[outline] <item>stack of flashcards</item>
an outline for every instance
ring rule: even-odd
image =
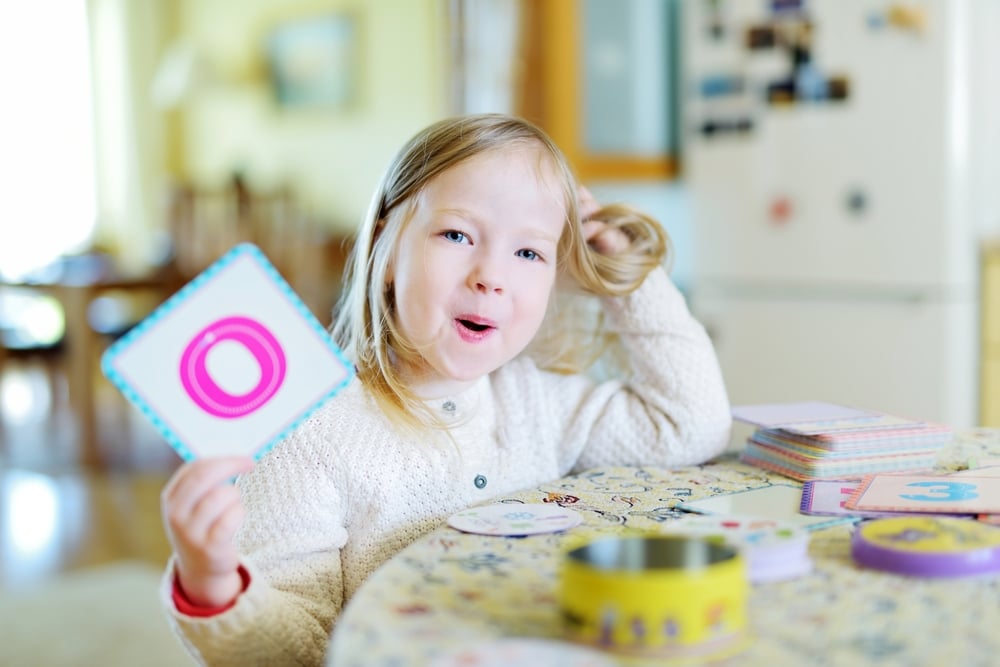
[[[859,480],[810,480],[803,483],[800,512],[807,515],[822,516],[851,516],[857,518],[882,518],[903,515],[933,515],[960,518],[976,518],[983,523],[1000,524],[1000,462],[990,461],[985,465],[947,474],[882,473],[866,475]]]
[[[744,406],[733,408],[734,418],[757,426],[741,455],[743,461],[787,476],[800,481],[827,479],[848,479],[879,472],[929,470],[934,466],[939,449],[952,439],[952,431],[948,426],[903,418],[871,410],[862,410],[821,402],[794,403]]]

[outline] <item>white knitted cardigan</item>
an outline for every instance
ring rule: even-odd
[[[628,379],[597,383],[583,375],[562,375],[541,371],[527,358],[516,359],[461,394],[432,403],[453,424],[453,441],[431,432],[421,441],[398,435],[361,383],[356,380],[259,461],[254,470],[238,480],[247,514],[236,541],[252,581],[231,609],[210,618],[192,618],[179,613],[171,601],[173,566],[169,564],[160,591],[172,626],[196,661],[211,665],[322,665],[331,631],[344,604],[377,566],[460,509],[599,465],[643,465],[675,467],[704,462],[727,447],[731,422],[727,395],[711,342],[664,271],[658,268],[630,297],[602,299],[609,323],[622,335],[635,370]]]

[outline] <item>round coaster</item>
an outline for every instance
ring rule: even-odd
[[[518,503],[504,504],[500,503],[471,508],[452,515],[447,522],[449,526],[468,533],[499,536],[520,536],[563,531],[576,526],[582,522],[582,517],[579,513],[553,504],[531,503],[526,504]]]
[[[757,517],[741,516],[698,515],[687,517],[665,525],[664,530],[671,533],[704,537],[717,537],[726,543],[741,550],[747,559],[749,580],[754,583],[770,582],[791,579],[811,572],[812,563],[808,555],[809,534],[802,526],[788,522]]]
[[[561,667],[616,667],[617,663],[597,651],[559,641],[536,638],[503,638],[470,646],[437,658],[431,663],[431,667],[509,667],[517,665],[556,666]]]
[[[1000,572],[1000,528],[969,519],[920,516],[877,519],[860,524],[852,536],[852,555],[856,562],[864,566],[911,576],[934,577],[950,577]]]

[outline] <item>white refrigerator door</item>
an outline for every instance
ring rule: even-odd
[[[975,388],[977,306],[974,300],[943,302],[917,298],[896,301],[877,298],[852,301],[774,294],[728,296],[722,293],[703,295],[699,302],[699,316],[713,338],[733,405],[810,400],[823,400],[866,409],[875,409],[903,416],[946,423],[956,427],[973,427],[977,422]]]
[[[996,96],[991,86],[978,86],[971,79],[970,29],[976,19],[967,2],[924,0],[925,26],[921,33],[889,25],[874,27],[872,17],[886,14],[886,3],[872,0],[813,0],[806,4],[813,27],[813,61],[824,77],[842,75],[850,82],[847,100],[772,105],[762,101],[767,83],[791,72],[790,56],[781,49],[751,51],[744,46],[746,28],[773,20],[765,0],[723,3],[683,2],[685,34],[685,179],[690,187],[697,252],[696,274],[698,283],[782,285],[838,285],[964,289],[975,284],[976,250],[969,200],[969,121],[974,96]],[[738,76],[746,83],[742,103],[755,124],[749,132],[704,136],[695,130],[705,119],[732,113],[734,100],[702,96],[700,84],[717,77]],[[728,30],[722,38],[711,36],[705,27],[714,8],[721,7]]]

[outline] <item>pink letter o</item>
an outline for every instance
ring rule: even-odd
[[[205,411],[215,416],[228,419],[238,418],[254,412],[271,398],[283,382],[286,370],[286,360],[281,346],[268,329],[255,320],[239,316],[232,316],[215,321],[203,329],[189,342],[182,355],[179,368],[182,385],[192,400]],[[210,350],[217,344],[229,339],[240,344],[253,355],[260,369],[260,380],[249,392],[237,395],[227,392],[212,379],[206,365],[206,358]]]

